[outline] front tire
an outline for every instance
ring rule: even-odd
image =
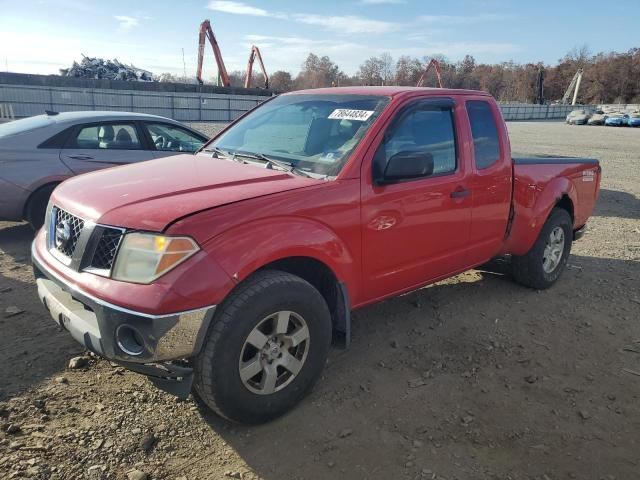
[[[537,289],[545,289],[551,287],[558,279],[563,271],[568,259],[572,244],[572,235],[573,231],[571,217],[565,209],[554,208],[543,227],[538,238],[528,253],[522,256],[512,256],[512,275],[517,282],[525,286]]]
[[[325,364],[331,343],[332,327],[328,306],[319,291],[300,277],[276,270],[265,270],[255,274],[237,288],[219,308],[201,353],[195,360],[195,391],[207,406],[226,419],[242,423],[262,423],[282,415],[292,408],[308,393],[319,377]]]

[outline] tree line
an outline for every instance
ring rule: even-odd
[[[634,48],[622,53],[615,52],[591,54],[587,46],[572,49],[553,66],[540,63],[519,64],[512,61],[495,64],[478,63],[471,54],[456,62],[452,62],[442,55],[421,58],[402,56],[394,60],[388,52],[364,60],[355,75],[347,75],[327,56],[319,56],[311,52],[301,65],[300,72],[294,76],[290,72],[279,70],[270,74],[270,88],[281,92],[303,89],[337,86],[366,85],[392,85],[415,86],[431,58],[438,60],[441,66],[443,87],[460,88],[488,91],[499,101],[533,103],[536,98],[536,79],[541,68],[544,73],[544,96],[547,102],[560,100],[578,69],[582,68],[584,72],[577,102],[588,104],[611,103],[640,103],[640,48]],[[243,87],[245,71],[234,71],[229,74],[232,86]],[[435,72],[430,72],[423,86],[437,86]],[[181,77],[163,73],[160,81],[181,81]],[[256,74],[253,79],[255,87],[262,87],[262,75]]]
[[[411,86],[416,84],[431,58],[436,58],[441,66],[443,86],[449,88],[461,88],[487,91],[501,102],[534,102],[536,95],[536,80],[540,68],[544,70],[544,97],[549,102],[561,99],[579,67],[584,71],[578,101],[585,104],[614,103],[640,103],[640,48],[635,48],[623,53],[611,52],[592,55],[586,47],[573,49],[553,66],[537,63],[519,64],[511,61],[497,64],[477,63],[473,56],[467,55],[459,62],[451,62],[442,56],[419,58],[401,55],[396,61],[387,53],[365,59],[354,76],[347,75],[327,56],[320,57],[312,53],[305,59],[297,76],[285,71],[275,71],[270,76],[270,87],[282,91],[333,86],[366,85],[400,85]],[[435,74],[432,70],[426,79],[425,86],[437,86]],[[242,86],[244,72],[234,72],[232,82]]]

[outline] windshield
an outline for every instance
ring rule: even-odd
[[[364,95],[346,95],[292,94],[278,97],[266,103],[249,114],[221,136],[205,147],[205,151],[217,149],[233,154],[259,154],[286,162],[299,171],[326,176],[334,176],[339,173],[351,153],[389,101],[388,97]]]
[[[55,121],[44,115],[39,115],[37,116],[31,117],[6,123],[0,124],[0,138],[6,137],[17,134],[26,132],[51,125]]]

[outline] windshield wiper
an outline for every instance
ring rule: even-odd
[[[211,152],[215,153],[217,158],[224,158],[241,163],[245,162],[242,160],[237,158],[236,152],[223,150],[218,147],[213,146],[213,147],[202,150],[206,152]]]
[[[304,176],[310,178],[314,178],[306,172],[296,167],[291,163],[275,159],[267,156],[261,153],[243,152],[236,152],[235,155],[244,157],[251,158],[263,161],[272,166],[270,167],[276,166],[285,171],[289,173],[292,173]]]
[[[205,152],[214,153],[218,156],[222,156],[229,158],[233,157],[232,156],[231,152],[225,151],[215,146],[213,146],[209,148],[205,148],[203,151]]]

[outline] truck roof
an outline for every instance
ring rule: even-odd
[[[487,92],[474,90],[438,88],[403,86],[349,86],[345,87],[335,87],[311,89],[295,91],[286,94],[323,94],[330,95],[341,94],[364,95],[390,96],[391,97],[407,93],[414,93],[419,92],[449,95],[489,95]]]

